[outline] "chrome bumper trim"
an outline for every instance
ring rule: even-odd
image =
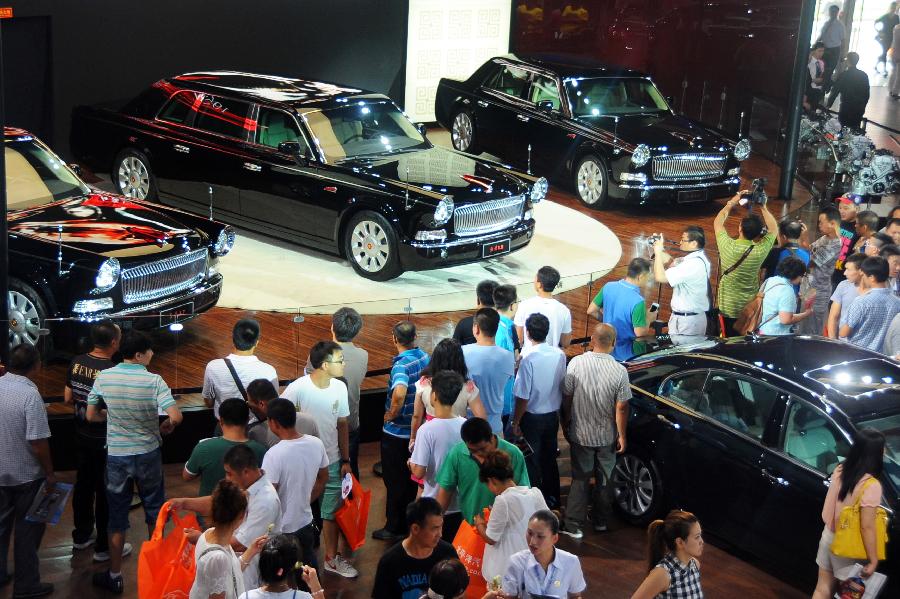
[[[82,314],[76,317],[76,320],[86,321],[109,318],[112,319],[123,317],[142,312],[151,311],[169,305],[176,305],[181,302],[188,301],[198,296],[221,287],[223,282],[222,276],[219,279],[213,283],[205,281],[200,285],[192,288],[186,293],[173,297],[165,298],[155,302],[127,308],[118,312],[112,313],[102,311]]]
[[[447,242],[441,242],[433,243],[417,241],[411,241],[405,244],[413,248],[426,249],[438,249],[481,243],[500,238],[510,237],[526,231],[530,228],[528,224],[524,223],[510,229],[506,229],[474,237],[468,237]]]
[[[740,177],[734,177],[723,181],[702,183],[691,183],[670,185],[660,184],[639,184],[639,185],[624,183],[617,183],[618,187],[624,189],[631,189],[652,191],[653,190],[664,190],[685,189],[706,188],[727,185],[734,185],[740,183]]]

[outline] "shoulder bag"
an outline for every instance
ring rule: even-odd
[[[717,290],[719,285],[724,277],[733,272],[743,263],[752,251],[755,245],[751,244],[738,259],[735,263],[726,269],[719,275],[716,289],[713,289],[711,283],[708,283],[708,293],[710,297],[710,309],[706,312],[707,318],[707,335],[724,337],[725,330],[723,318],[718,307],[718,299]],[[721,257],[718,262],[721,271]]]
[[[762,326],[774,318],[778,316],[778,311],[764,322],[760,322],[762,317],[763,302],[765,295],[764,286],[742,310],[735,322],[734,329],[741,335],[746,335],[757,330]],[[783,282],[770,287],[770,290],[780,286],[784,286]]]
[[[224,361],[241,395],[245,402],[248,400],[247,393],[239,377],[233,364],[230,359],[224,357]]]
[[[859,495],[853,505],[843,507],[839,516],[839,520],[831,547],[832,553],[838,556],[853,559],[868,559],[862,537],[860,514],[860,503],[865,490],[875,479],[871,478],[864,483]],[[875,509],[876,550],[878,560],[884,560],[886,556],[887,526],[887,515],[885,509],[880,506]]]

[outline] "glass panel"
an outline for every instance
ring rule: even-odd
[[[900,489],[900,414],[881,417],[871,420],[862,421],[858,423],[859,428],[873,428],[881,432],[885,437],[885,452],[884,469],[896,489]]]
[[[558,88],[556,82],[549,78],[536,75],[532,83],[529,100],[534,103],[547,101],[552,102],[553,110],[559,110],[561,105],[560,101]]]
[[[296,123],[292,117],[283,111],[260,107],[257,129],[257,143],[276,149],[282,142],[300,142],[305,150],[307,146],[305,141],[302,137]]]
[[[793,401],[789,408],[785,427],[784,452],[826,475],[830,475],[834,469],[848,454],[849,446],[845,438],[832,422],[821,412],[799,401]]]
[[[194,126],[205,131],[239,139],[245,139],[247,130],[253,129],[254,124],[247,119],[249,104],[205,94],[200,104]]]
[[[705,390],[711,416],[720,422],[738,431],[762,440],[766,423],[778,396],[778,392],[772,388],[755,382],[725,374],[715,373],[708,380]]]
[[[709,371],[705,370],[672,377],[664,382],[659,392],[660,396],[676,402],[688,408],[707,415],[711,415],[710,403],[707,394],[702,391]]]
[[[806,377],[814,380],[824,385],[828,388],[835,388],[847,395],[858,397],[869,393],[882,392],[900,387],[900,366],[886,359],[870,358],[849,362],[845,362],[834,365],[827,365],[805,373]]]
[[[528,72],[514,67],[502,66],[498,72],[485,83],[485,87],[489,88],[514,97],[521,97],[524,89],[527,82]]]
[[[38,143],[31,136],[5,141],[6,180],[7,184],[7,211],[13,211],[26,209],[90,192],[88,189],[68,167],[54,154]],[[16,229],[15,225],[11,224],[11,229]]]
[[[191,92],[179,92],[173,96],[166,106],[161,110],[158,118],[165,121],[182,124],[188,124],[190,120],[193,108],[198,94]]]
[[[645,79],[637,78],[602,78],[598,79],[574,79],[565,81],[571,108],[575,117],[592,117],[604,115],[616,115],[663,112],[669,110],[667,103],[653,83]]]

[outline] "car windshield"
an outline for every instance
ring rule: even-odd
[[[341,107],[304,113],[304,118],[327,162],[334,163],[349,158],[382,154],[430,146],[416,128],[394,104],[386,101],[362,101],[351,103]]]
[[[894,414],[870,420],[864,420],[856,423],[858,428],[873,428],[881,432],[885,437],[885,447],[884,470],[896,490],[900,490],[900,414]]]
[[[7,139],[5,143],[6,176],[7,188],[7,211],[18,211],[88,193],[89,189],[60,159],[30,136],[24,136],[19,138]]]
[[[656,113],[668,111],[669,107],[663,96],[651,81],[641,78],[599,78],[595,79],[571,79],[564,81],[573,117],[588,117],[625,115],[640,113]]]

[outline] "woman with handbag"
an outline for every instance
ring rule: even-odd
[[[859,431],[845,461],[836,468],[833,474],[822,512],[824,526],[816,561],[819,567],[818,582],[812,599],[830,599],[834,594],[837,581],[846,579],[857,562],[865,561],[861,576],[867,578],[876,570],[886,540],[883,526],[885,516],[880,504],[882,496],[882,486],[878,479],[883,469],[885,438],[879,431],[868,428]]]
[[[760,333],[767,335],[788,335],[792,333],[793,325],[809,317],[812,313],[811,304],[815,297],[808,297],[805,302],[805,309],[799,313],[795,313],[797,306],[797,298],[794,286],[799,284],[807,270],[806,265],[798,258],[788,256],[781,260],[776,267],[775,276],[766,280],[760,292],[763,296],[761,312],[761,324],[759,328]]]

